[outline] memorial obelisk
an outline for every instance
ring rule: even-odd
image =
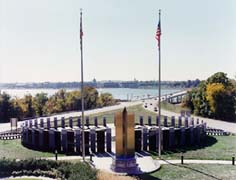
[[[116,151],[115,156],[113,159],[112,165],[111,167],[113,171],[122,173],[126,173],[130,174],[135,173],[139,170],[138,165],[136,162],[135,153],[135,135],[134,126],[135,126],[134,122],[135,118],[134,114],[128,114],[126,108],[124,108],[123,112],[116,113],[115,116],[116,142]]]

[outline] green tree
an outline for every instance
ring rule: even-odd
[[[38,93],[33,99],[33,107],[35,111],[37,116],[41,116],[44,115],[44,105],[45,107],[47,100],[48,102],[48,98],[46,93]]]
[[[2,94],[0,94],[0,121],[1,123],[5,122],[9,122],[10,118],[12,117],[13,107],[11,102],[10,97],[8,94],[4,93]]]

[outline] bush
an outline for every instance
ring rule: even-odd
[[[25,175],[30,176],[43,176],[53,178],[63,178],[70,179],[75,180],[73,179],[88,180],[95,180],[96,178],[97,171],[96,170],[91,168],[88,164],[78,163],[61,162],[46,160],[39,160],[31,159],[18,161],[14,160],[13,160],[4,159],[0,160],[0,175],[5,176],[10,176],[8,175],[17,176],[21,176]]]

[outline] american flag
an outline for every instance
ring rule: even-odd
[[[157,39],[158,43],[158,48],[160,45],[160,41],[161,31],[161,27],[160,20],[157,27],[156,35],[155,38]]]
[[[82,12],[79,14],[81,15],[80,18],[80,38],[82,39],[83,34],[82,23]]]

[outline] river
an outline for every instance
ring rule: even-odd
[[[112,94],[115,99],[128,100],[126,99],[133,100],[134,100],[142,98],[146,98],[149,96],[157,96],[158,94],[158,89],[142,89],[124,88],[99,88],[97,89],[99,93],[103,93],[107,92]],[[6,93],[10,95],[12,97],[16,97],[20,98],[24,96],[25,95],[30,94],[33,96],[34,96],[38,93],[39,93],[43,92],[48,94],[48,96],[50,96],[56,93],[59,89],[1,89],[1,93],[5,92]],[[169,89],[162,89],[161,92],[162,95],[173,93],[183,90],[181,89],[173,89],[167,88]],[[72,91],[76,89],[74,89],[65,89],[68,91]]]

